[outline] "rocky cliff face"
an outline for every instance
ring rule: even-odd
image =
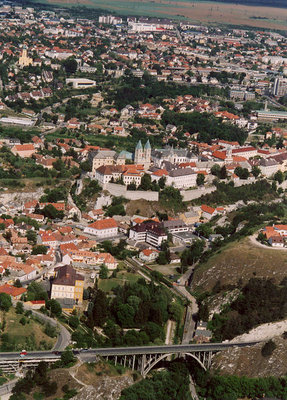
[[[33,200],[38,199],[42,196],[44,192],[43,188],[40,188],[32,192],[4,192],[0,193],[0,203],[4,204],[5,205],[14,205],[16,206],[23,205],[25,202]]]
[[[101,378],[97,378],[95,385],[90,385],[83,387],[75,397],[73,397],[73,400],[119,400],[122,390],[128,387],[134,383],[131,375],[127,376],[113,377],[106,376]]]
[[[222,375],[234,375],[252,377],[263,377],[274,376],[278,377],[286,375],[287,367],[287,340],[280,336],[273,339],[276,345],[276,347],[270,357],[262,357],[261,350],[265,342],[248,347],[242,348],[234,348],[223,351],[215,355],[212,364],[212,371],[218,371]]]

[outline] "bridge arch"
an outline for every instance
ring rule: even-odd
[[[171,355],[176,354],[178,355],[178,353],[165,353],[167,354],[163,354],[158,358],[157,358],[149,365],[145,368],[143,370],[143,377],[145,378],[152,368],[154,368],[157,363]],[[187,353],[182,353],[189,356],[196,360],[205,371],[207,370],[205,366],[199,358],[192,353],[186,352]]]

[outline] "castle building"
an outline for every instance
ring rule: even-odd
[[[151,161],[151,146],[149,140],[148,140],[143,148],[141,141],[139,140],[135,150],[134,160],[135,164],[139,164],[144,166],[144,169],[148,169],[150,167]]]

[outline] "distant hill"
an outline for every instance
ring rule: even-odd
[[[285,0],[210,0],[214,2],[227,3],[232,3],[242,5],[258,6],[275,7],[287,8],[287,1]]]

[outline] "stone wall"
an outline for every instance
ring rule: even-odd
[[[200,197],[203,195],[211,193],[216,190],[216,186],[212,186],[207,188],[202,188],[191,190],[184,190],[180,191],[180,192],[183,197],[183,201],[190,201]]]
[[[159,199],[159,194],[158,192],[148,191],[133,191],[127,190],[126,186],[112,183],[108,183],[104,185],[103,189],[108,191],[112,195],[117,197],[122,196],[129,200],[135,200],[144,199],[148,201],[158,201]]]

